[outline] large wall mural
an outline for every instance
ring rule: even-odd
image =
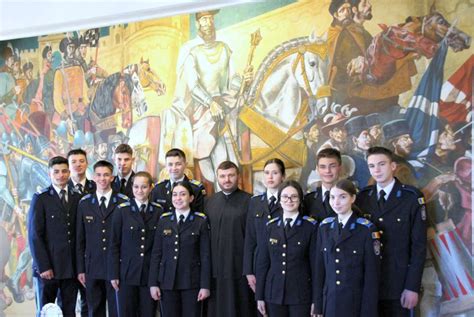
[[[54,155],[63,155],[74,147],[87,150],[90,166],[98,160],[109,159],[118,143],[129,143],[135,150],[135,170],[148,170],[157,180],[166,176],[163,167],[165,151],[173,147],[181,147],[188,156],[190,175],[202,181],[210,193],[216,189],[214,171],[220,160],[231,159],[242,168],[241,186],[251,193],[263,190],[262,171],[264,161],[272,157],[280,157],[289,168],[289,177],[298,180],[309,190],[319,182],[319,176],[314,171],[316,153],[323,148],[334,147],[344,154],[344,175],[361,187],[371,182],[364,153],[371,145],[385,145],[397,154],[397,176],[404,182],[418,186],[423,192],[428,205],[429,247],[423,278],[424,292],[420,307],[420,316],[474,314],[474,280],[472,272],[472,98],[474,55],[470,47],[474,6],[470,1],[436,1],[436,7],[429,1],[362,1],[356,6],[340,1],[316,1],[275,1],[271,3],[248,4],[207,12],[86,30],[1,42],[0,81],[0,184],[1,236],[0,317],[12,313],[30,315],[34,308],[30,257],[25,221],[32,193],[48,185],[47,160]]]

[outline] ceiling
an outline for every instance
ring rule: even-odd
[[[122,23],[126,23],[151,19],[224,7],[241,3],[258,2],[247,0],[224,0],[204,1],[174,0],[170,1],[158,0],[84,0],[80,1],[74,0],[0,0],[0,41],[5,40],[37,36],[68,31],[107,26]]]

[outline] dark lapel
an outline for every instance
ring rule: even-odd
[[[384,215],[384,214],[393,210],[402,202],[402,190],[401,188],[402,184],[396,179],[395,178],[395,183],[387,199],[385,204],[384,209],[380,215]]]
[[[347,239],[352,235],[352,230],[350,229],[353,229],[352,224],[356,221],[357,217],[358,216],[354,213],[353,213],[345,225],[338,239],[337,238],[336,246],[340,244]]]
[[[337,225],[338,227],[338,221],[337,216],[336,216],[330,226],[330,235],[336,244],[339,238],[338,230]]]
[[[99,217],[97,218],[101,218],[103,217],[100,211],[99,205],[100,205],[98,198],[96,193],[93,193],[90,201],[91,201],[91,210]],[[110,206],[110,203],[109,204]]]
[[[113,191],[109,202],[105,212],[104,219],[105,219],[111,214],[114,209],[114,208],[117,204],[118,200],[117,193]],[[96,195],[94,194],[93,194],[91,195]]]
[[[303,219],[302,221],[301,215],[298,215],[293,224],[290,228],[288,232],[286,235],[287,240],[288,240],[294,236],[301,228],[300,228],[302,224]]]
[[[171,227],[173,230],[175,234],[177,234],[179,233],[178,228],[176,214],[174,211],[173,213],[169,218],[170,223]]]
[[[368,194],[368,206],[365,207],[364,210],[367,210],[371,217],[377,217],[380,213],[378,204],[378,200],[377,189],[376,185],[373,185]]]
[[[180,234],[189,228],[192,224],[194,220],[195,216],[193,212],[190,212],[184,222],[182,226],[180,227],[179,228],[179,232]]]
[[[139,207],[137,205],[135,199],[130,199],[130,204],[131,213],[134,219],[136,219],[137,222],[145,224],[144,223],[144,221],[140,213]]]

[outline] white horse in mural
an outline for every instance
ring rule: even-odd
[[[326,112],[328,101],[326,87],[326,79],[328,60],[325,44],[318,38],[302,37],[289,40],[279,45],[269,52],[259,67],[249,93],[248,104],[253,105],[256,110],[282,131],[287,132],[298,119],[298,115],[305,116],[310,120],[318,113]],[[308,113],[300,113],[305,98],[309,101]],[[295,133],[294,138],[302,138],[302,133]]]

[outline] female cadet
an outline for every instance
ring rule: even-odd
[[[283,162],[276,157],[265,162],[264,169],[264,182],[266,189],[265,193],[252,197],[248,208],[245,238],[243,266],[243,274],[246,275],[249,286],[255,292],[256,279],[255,276],[255,264],[258,252],[257,243],[264,241],[266,227],[266,223],[273,218],[280,215],[281,211],[280,204],[278,201],[278,188],[285,178],[285,167]]]
[[[300,185],[294,181],[285,181],[280,187],[278,195],[282,210],[281,216],[275,217],[268,222],[265,240],[258,255],[256,270],[257,276],[256,295],[259,310],[262,315],[268,313],[269,317],[280,316],[288,316],[293,317],[310,316],[313,290],[312,279],[316,247],[317,223],[314,219],[303,215],[301,208],[303,195]]]
[[[172,188],[172,201],[175,211],[162,214],[155,236],[151,262],[151,270],[149,278],[150,293],[154,300],[161,300],[161,310],[162,316],[184,316],[197,317],[201,316],[201,304],[210,294],[210,249],[209,228],[207,217],[202,213],[190,210],[190,205],[194,198],[192,186],[186,181],[179,181]]]
[[[371,222],[363,218],[358,217],[353,204],[356,198],[356,188],[350,180],[339,180],[330,191],[330,204],[337,216],[324,219],[319,228],[317,244],[315,284],[316,288],[315,305],[315,311],[318,317],[346,316],[351,317],[361,316],[366,317],[377,316],[377,302],[380,248],[379,233]]]
[[[118,308],[120,316],[155,316],[156,303],[150,295],[148,283],[151,253],[155,232],[162,209],[160,205],[149,200],[149,195],[152,189],[152,178],[150,174],[142,171],[135,174],[132,180],[132,187],[134,198],[127,202],[121,204],[113,216],[109,258],[109,278],[118,295]]]

